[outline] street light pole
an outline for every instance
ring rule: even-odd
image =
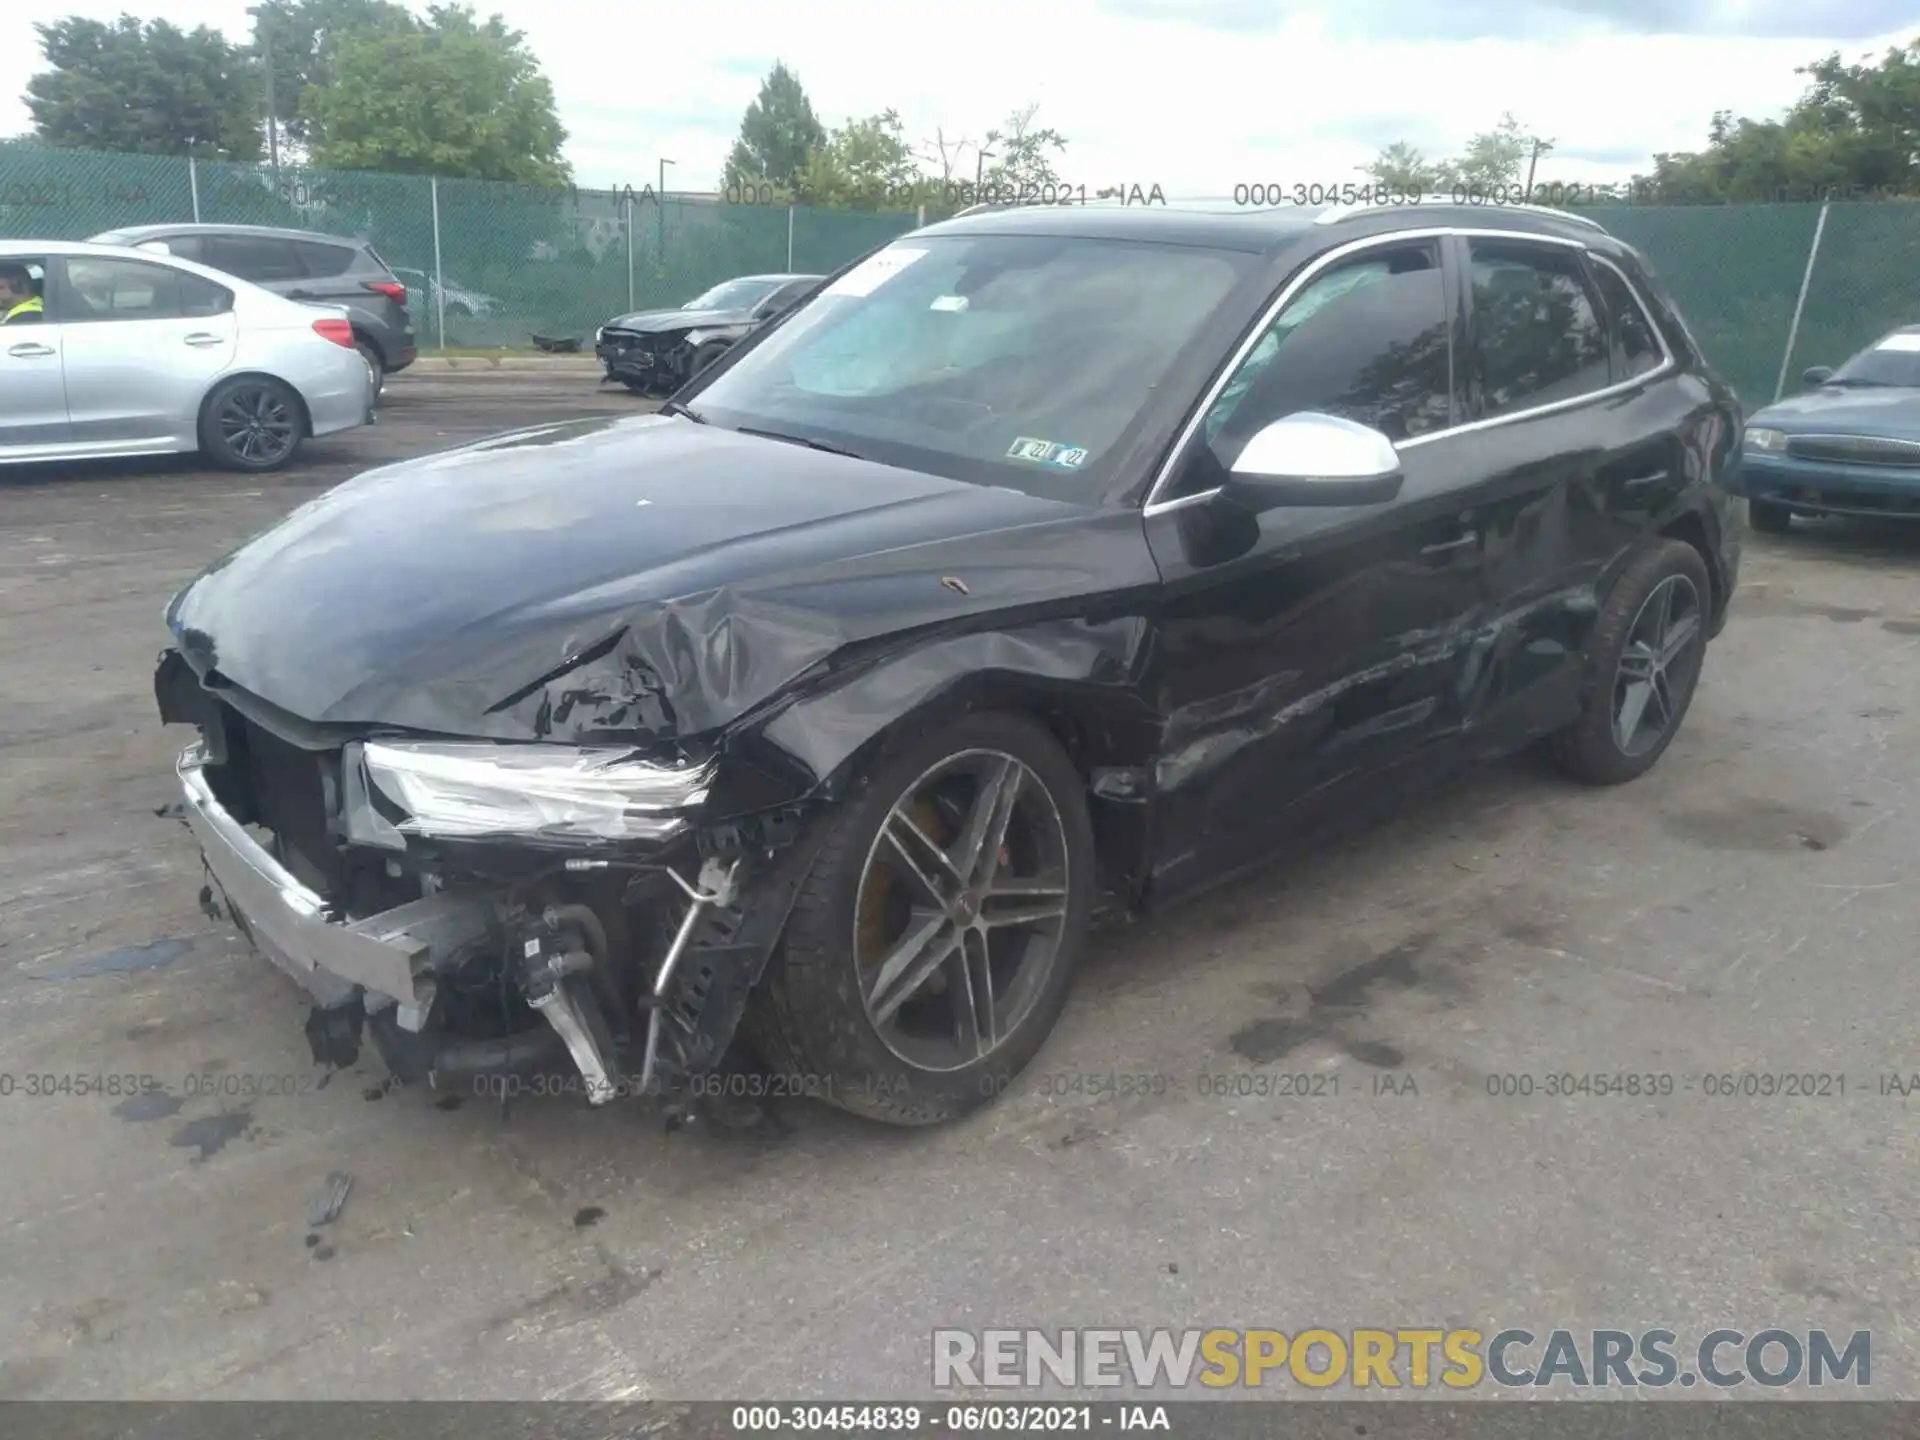
[[[264,83],[264,97],[266,106],[270,161],[277,184],[280,160],[277,131],[277,110],[275,98],[275,69],[271,44],[271,10],[267,5],[255,7],[254,12],[261,26],[265,68]]]

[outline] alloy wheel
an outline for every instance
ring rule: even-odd
[[[281,396],[265,386],[244,386],[229,392],[220,408],[218,423],[222,439],[233,453],[250,464],[270,464],[285,458],[293,450],[297,436],[297,426],[291,407]]]
[[[1704,637],[1699,591],[1685,574],[1667,575],[1647,596],[1632,624],[1616,670],[1612,714],[1613,740],[1623,755],[1636,758],[1658,746],[1672,731],[1698,670]]]
[[[1000,751],[970,750],[949,757],[921,775],[890,808],[867,854],[855,899],[854,968],[866,1014],[882,1041],[898,1058],[924,1071],[953,1071],[975,1063],[997,1051],[1030,1013],[1060,957],[1068,915],[1068,845],[1064,820],[1044,782],[1023,762]]]

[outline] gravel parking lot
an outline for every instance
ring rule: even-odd
[[[1832,523],[1749,544],[1744,583],[1681,738],[1651,778],[1616,792],[1577,791],[1524,761],[1470,778],[1437,802],[1147,926],[1102,938],[1057,1035],[1018,1089],[967,1123],[931,1133],[881,1130],[806,1102],[780,1102],[753,1128],[666,1132],[645,1108],[521,1100],[508,1112],[472,1092],[379,1088],[377,1069],[325,1078],[310,1065],[295,990],[197,909],[198,855],[168,806],[180,733],[159,728],[149,685],[167,596],[209,560],[356,469],[558,415],[640,407],[585,375],[396,379],[378,427],[320,444],[286,476],[235,479],[172,462],[0,475],[0,1275],[0,1397],[315,1398],[885,1397],[926,1391],[934,1326],[1615,1327],[1872,1330],[1874,1398],[1920,1398],[1919,1100],[1887,1092],[1886,1076],[1920,1073],[1920,814],[1910,802],[1920,767],[1920,535]],[[1674,1076],[1668,1096],[1541,1094],[1558,1073]],[[167,1095],[38,1094],[61,1077],[159,1076]],[[332,1171],[354,1178],[343,1214],[310,1240],[308,1208]],[[1818,1099],[1742,1093],[1741,1076],[1831,1076]],[[1286,1074],[1339,1077],[1311,1097],[1255,1093]],[[1108,1074],[1152,1077],[1144,1095],[1112,1094]]]

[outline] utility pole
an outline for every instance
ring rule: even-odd
[[[975,204],[983,203],[984,167],[984,160],[992,157],[992,152],[980,148],[976,150],[976,171]]]
[[[1531,203],[1534,184],[1535,168],[1540,157],[1552,151],[1555,142],[1535,137],[1532,142],[1532,150],[1528,165],[1526,184],[1526,200]]]

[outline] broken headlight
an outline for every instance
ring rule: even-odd
[[[366,742],[349,746],[343,760],[348,836],[356,842],[404,849],[406,836],[452,839],[521,838],[564,841],[666,840],[685,829],[688,813],[705,802],[712,765],[663,766],[637,757],[632,748],[472,742]]]

